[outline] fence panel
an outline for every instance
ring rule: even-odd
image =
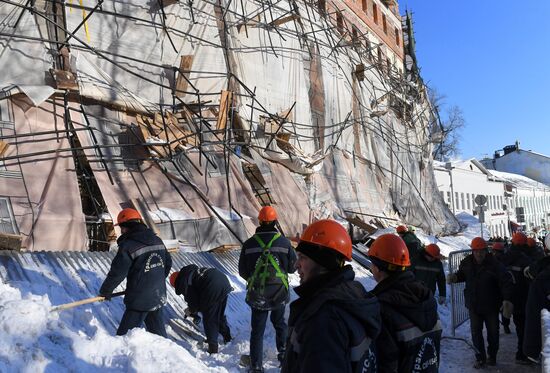
[[[452,335],[455,336],[455,330],[461,325],[469,319],[469,314],[465,304],[464,294],[465,282],[451,284],[451,290],[450,294],[451,304],[451,327]],[[458,251],[450,252],[448,259],[448,266],[449,274],[458,271],[460,263],[465,257],[471,254],[471,250],[462,250]]]

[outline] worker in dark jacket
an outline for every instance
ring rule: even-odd
[[[371,345],[380,331],[380,311],[378,302],[374,296],[368,294],[361,284],[354,280],[354,272],[350,265],[344,267],[344,261],[351,261],[352,245],[351,240],[345,228],[334,220],[320,220],[306,228],[297,247],[298,257],[296,265],[300,280],[300,285],[294,289],[299,298],[290,305],[288,346],[282,368],[282,373],[329,373],[376,372],[376,357]]]
[[[436,284],[438,289],[438,303],[441,305],[445,304],[446,298],[446,286],[445,275],[441,259],[445,258],[440,254],[440,248],[435,244],[428,244],[425,248],[417,260],[417,262],[414,268],[414,272],[416,279],[424,283],[432,292],[435,296]]]
[[[469,311],[471,333],[473,344],[477,350],[474,368],[483,368],[486,364],[496,366],[496,359],[499,346],[499,327],[498,322],[501,305],[503,309],[503,315],[507,318],[511,317],[513,310],[511,299],[510,279],[503,265],[494,258],[488,251],[487,241],[480,237],[475,237],[471,243],[472,253],[462,260],[456,273],[449,274],[448,283],[466,282],[464,292],[466,307]],[[483,336],[483,324],[487,327],[488,355],[487,359]]]
[[[232,338],[225,314],[228,296],[232,289],[228,279],[220,270],[213,268],[200,268],[196,265],[192,264],[184,267],[178,272],[174,272],[170,277],[170,282],[175,289],[177,295],[183,295],[188,307],[185,311],[187,316],[195,317],[200,312],[202,316],[204,330],[207,338],[208,348],[209,354],[218,353],[218,335],[222,336],[225,344],[230,342]]]
[[[542,347],[541,324],[541,310],[544,309],[550,311],[550,257],[547,256],[536,263],[538,264],[529,270],[530,274],[534,279],[530,286],[526,308],[525,335],[523,343],[523,353],[531,361],[537,363],[539,360]]]
[[[513,235],[510,249],[501,257],[501,262],[511,276],[511,300],[514,306],[513,319],[516,328],[516,332],[518,339],[516,357],[517,363],[528,363],[529,361],[522,351],[523,345],[525,318],[525,310],[530,283],[530,281],[524,274],[525,268],[529,266],[532,261],[525,253],[527,238],[521,232],[517,232]]]
[[[368,255],[371,262],[370,269],[378,285],[370,292],[377,297],[380,303],[382,320],[382,330],[376,341],[376,347],[379,372],[397,372],[401,373],[416,372],[437,372],[439,364],[441,335],[442,331],[437,311],[437,304],[431,291],[421,282],[415,279],[414,274],[408,270],[411,264],[407,247],[401,238],[393,234],[384,234],[377,238],[369,248]]]
[[[171,257],[161,239],[142,223],[142,218],[138,211],[127,207],[118,214],[117,223],[120,227],[122,234],[118,239],[118,251],[113,260],[110,270],[99,291],[100,295],[109,298],[115,288],[127,277],[127,281],[124,300],[126,308],[116,335],[125,335],[128,330],[145,324],[147,331],[166,337],[165,324],[163,313],[163,307],[166,302],[166,278],[171,268],[172,262]]]
[[[409,255],[411,263],[411,269],[413,269],[416,264],[417,258],[419,258],[421,254],[423,248],[423,244],[418,238],[415,233],[414,229],[408,229],[405,225],[401,225],[396,228],[397,232],[402,239],[405,243],[409,252]]]
[[[536,261],[541,259],[545,256],[544,249],[538,245],[536,239],[531,237],[526,238],[528,237],[525,236],[525,252],[528,257],[533,261]],[[521,232],[517,232],[518,233],[522,233],[520,234],[525,235]]]
[[[491,248],[491,252],[496,260],[497,260],[502,263],[502,259],[503,260],[505,256],[504,255],[506,252],[506,246],[504,242],[497,241],[492,244]],[[500,313],[501,319],[501,323],[503,327],[505,334],[511,334],[510,324],[511,320],[508,318],[504,317],[502,313],[502,308]]]
[[[276,229],[277,219],[277,212],[272,206],[264,206],[259,213],[258,219],[260,223],[254,236],[250,238],[243,244],[238,264],[240,276],[247,281],[247,290],[246,301],[251,307],[250,365],[250,372],[263,372],[263,338],[268,315],[271,313],[270,318],[276,333],[276,343],[279,362],[283,358],[285,350],[285,343],[287,335],[287,325],[284,317],[285,307],[289,300],[288,273],[293,273],[295,269],[296,254],[289,240]]]

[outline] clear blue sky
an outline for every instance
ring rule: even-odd
[[[462,108],[468,126],[462,131],[460,147],[462,158],[480,157],[486,154],[492,156],[494,151],[519,140],[521,148],[550,155],[550,0],[528,0],[524,1],[498,0],[399,0],[400,13],[404,14],[406,9],[413,11],[417,56],[422,75],[425,81],[447,97],[447,105],[456,105]]]

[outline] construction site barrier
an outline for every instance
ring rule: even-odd
[[[451,284],[450,298],[451,302],[451,331],[453,336],[455,336],[455,330],[461,325],[469,319],[469,314],[465,304],[464,292],[465,286],[465,282],[455,283]],[[462,250],[458,251],[450,252],[448,259],[448,266],[449,274],[457,272],[459,268],[460,263],[467,255],[471,254],[471,250]]]

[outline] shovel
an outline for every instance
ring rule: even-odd
[[[105,301],[108,297],[101,296],[95,296],[97,297],[93,297],[69,303],[56,306],[51,309],[50,312],[56,312],[73,308],[78,306],[95,302],[100,302]],[[111,298],[120,296],[125,294],[125,291],[120,291],[122,292],[112,293],[108,298],[110,299]]]

